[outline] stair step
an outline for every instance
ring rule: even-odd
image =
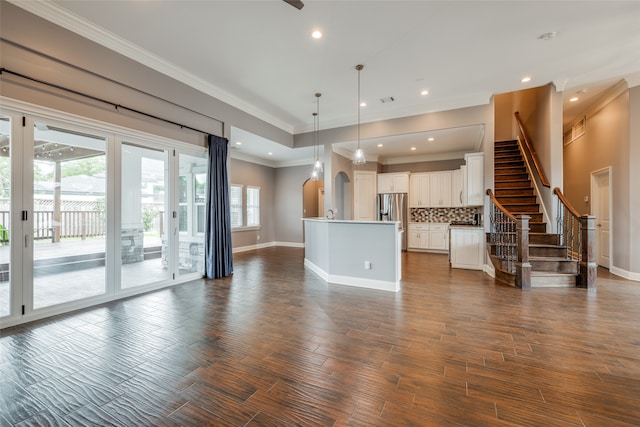
[[[529,261],[532,267],[532,271],[543,272],[570,273],[577,273],[577,261],[567,259],[560,257],[536,257],[530,256]]]
[[[548,287],[575,287],[576,283],[576,275],[571,273],[533,272],[532,270],[531,275],[531,288]]]
[[[525,180],[497,181],[493,184],[496,190],[508,188],[531,188],[531,181],[528,179]]]
[[[546,257],[561,258],[565,258],[567,250],[566,247],[558,245],[542,244],[535,244],[529,243],[529,257],[541,257],[548,258]]]
[[[514,148],[505,148],[495,149],[494,152],[494,157],[498,157],[502,155],[505,156],[516,156],[520,157],[521,155],[520,149],[516,147]]]
[[[522,214],[526,213],[530,215],[539,213],[539,205],[536,203],[531,204],[525,203],[526,204],[520,203],[508,203],[506,204],[501,202],[506,209],[510,212],[514,213],[515,212]]]
[[[494,191],[495,196],[498,198],[502,197],[517,196],[533,196],[533,187],[530,186],[526,187],[518,187],[496,188]]]
[[[524,165],[523,161],[516,157],[513,157],[507,158],[506,157],[502,159],[495,159],[494,162],[494,170],[497,169],[508,167],[523,167],[526,169],[525,165]]]
[[[537,197],[532,195],[520,195],[516,194],[514,195],[500,196],[496,196],[496,198],[502,205],[511,204],[537,204]]]
[[[494,170],[494,176],[509,174],[526,174],[527,172],[526,168],[525,167],[515,166],[505,166],[501,167],[495,167]]]
[[[530,221],[529,224],[530,229],[530,233],[542,233],[546,234],[546,223],[539,221]]]
[[[507,174],[495,175],[495,182],[514,181],[518,181],[518,180],[522,181],[530,179],[527,173],[514,173],[512,174]]]
[[[495,141],[494,143],[494,147],[501,147],[514,145],[516,146],[518,145],[517,140],[505,140],[503,141]]]
[[[529,239],[530,245],[535,244],[558,245],[559,241],[559,235],[550,233],[545,233],[529,232]]]

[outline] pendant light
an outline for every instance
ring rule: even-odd
[[[317,155],[316,153],[317,149],[317,126],[318,114],[319,113],[316,112],[312,113],[314,121],[313,141],[314,151],[314,164],[312,169],[311,176],[310,176],[312,180],[318,180],[320,176],[320,172],[318,168],[316,167]]]
[[[355,67],[358,72],[358,100],[357,107],[358,105],[357,134],[357,145],[356,149],[353,154],[353,164],[357,165],[366,164],[366,159],[363,151],[360,147],[360,111],[361,107],[360,92],[360,73],[364,66],[360,64]]]
[[[317,170],[319,176],[323,171],[323,167],[322,163],[319,158],[320,150],[319,138],[320,126],[320,117],[319,108],[321,93],[316,93],[315,95],[317,99],[317,107],[316,116],[317,126],[315,134],[315,146],[314,151],[315,153],[314,170]]]

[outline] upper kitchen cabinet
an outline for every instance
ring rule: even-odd
[[[463,180],[463,173],[462,168],[452,171],[451,186],[451,207],[463,207],[463,191],[464,187]]]
[[[379,194],[394,193],[409,193],[409,172],[404,172],[402,173],[393,173],[377,174],[377,181],[378,187],[377,191]]]
[[[484,153],[469,153],[465,155],[466,167],[462,169],[464,174],[463,181],[464,186],[463,197],[465,206],[482,206],[484,203]]]
[[[368,171],[354,171],[354,220],[367,221],[373,221],[377,219],[376,210],[376,172]]]
[[[451,171],[440,172],[430,173],[429,194],[429,207],[451,207],[452,177]]]
[[[409,203],[410,207],[429,207],[430,201],[429,197],[430,187],[430,173],[416,173],[410,175]]]

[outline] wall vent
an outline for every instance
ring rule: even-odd
[[[567,145],[573,142],[586,133],[586,117],[582,117],[579,121],[574,124],[564,135],[564,145]]]

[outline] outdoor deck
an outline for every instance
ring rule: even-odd
[[[103,264],[105,243],[104,239],[89,239],[85,240],[72,240],[55,243],[42,241],[36,242],[34,249],[34,308],[40,308],[98,295],[104,293],[106,280],[105,276],[106,270]],[[129,288],[155,282],[171,278],[168,270],[162,266],[160,256],[139,262],[121,265],[122,287]],[[8,315],[10,296],[9,281],[3,280],[0,284],[0,317]],[[9,246],[0,247],[0,263],[5,271],[9,261]],[[78,261],[73,260],[88,257],[95,254],[97,259],[86,265],[95,265],[88,268],[77,268]],[[145,238],[145,248],[161,247],[161,238]],[[49,265],[57,259],[65,261]]]

